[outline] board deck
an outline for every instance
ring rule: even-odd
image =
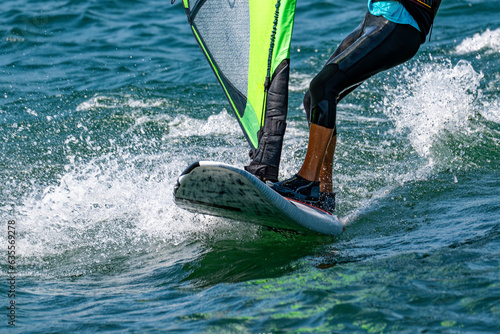
[[[342,233],[344,227],[337,217],[323,210],[307,204],[283,197],[253,175],[246,171],[230,165],[216,162],[201,161],[193,164],[181,174],[174,189],[175,201],[178,206],[189,211],[199,213],[229,218],[244,222],[249,222],[273,228],[291,230],[305,234],[315,234],[338,235]]]

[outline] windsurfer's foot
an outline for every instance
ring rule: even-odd
[[[291,178],[280,182],[275,183],[270,187],[284,197],[295,199],[317,207],[332,214],[335,210],[335,198],[336,194],[333,192],[320,192],[319,188],[320,182],[318,181],[314,182],[306,179],[298,175],[296,175]]]
[[[296,175],[286,180],[279,182],[273,184],[271,188],[277,192],[281,195],[285,197],[296,199],[301,201],[310,202],[317,202],[320,198],[319,181],[310,181],[296,174]]]

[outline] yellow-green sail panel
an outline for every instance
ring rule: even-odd
[[[258,148],[258,133],[264,123],[266,100],[266,76],[271,76],[282,61],[289,58],[289,52],[295,9],[295,0],[182,0],[195,36],[202,50],[206,56],[230,103],[248,141],[253,148]]]

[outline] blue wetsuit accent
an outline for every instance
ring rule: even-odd
[[[382,16],[388,20],[395,23],[402,24],[408,24],[414,27],[418,30],[421,31],[416,21],[399,1],[382,1],[372,2],[372,0],[368,0],[368,8],[370,13],[375,16]]]

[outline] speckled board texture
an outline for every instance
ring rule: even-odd
[[[246,171],[230,165],[214,162],[202,162],[193,163],[180,177],[174,190],[176,204],[189,211],[228,218],[241,222],[248,222],[279,229],[291,230],[306,234],[318,234],[339,235],[343,230],[343,225],[337,217],[312,206],[282,197],[261,181]]]

